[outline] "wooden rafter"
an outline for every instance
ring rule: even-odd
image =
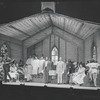
[[[63,32],[67,32],[67,33],[72,35],[82,40],[84,40],[82,38],[71,33],[67,31],[62,29],[59,27],[55,25],[55,27],[57,27],[59,29],[65,31]]]
[[[76,35],[80,35],[79,34],[81,30],[84,25],[84,23],[82,23],[76,34]]]
[[[23,40],[24,41],[25,41],[30,38],[38,34],[46,29],[49,29],[47,28],[51,27],[51,25],[45,28],[40,30],[34,34]]]
[[[31,36],[30,35],[17,28],[11,25],[9,25],[9,27],[14,29],[22,33],[27,36]]]
[[[45,39],[49,37],[49,35],[50,37],[52,33],[51,33],[47,35],[45,35],[45,37],[40,38],[42,39],[35,40],[37,41],[32,44],[33,45],[34,45],[38,43],[39,42],[40,42]],[[30,45],[26,46],[28,47],[32,46]]]

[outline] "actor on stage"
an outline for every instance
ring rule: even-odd
[[[16,81],[18,73],[17,72],[17,68],[15,63],[17,62],[14,60],[12,60],[10,66],[10,72],[9,73],[12,81]]]
[[[38,74],[39,62],[38,58],[35,56],[36,57],[32,57],[31,62],[32,68],[33,66],[32,71],[32,75],[36,77],[37,73]]]
[[[29,57],[26,62],[26,67],[25,65],[26,69],[26,73],[25,74],[27,81],[31,81],[32,79],[32,75],[31,77],[33,68],[31,64],[31,59],[33,58]]]
[[[4,62],[3,66],[4,72],[4,82],[7,82],[7,75],[8,77],[8,81],[10,79],[11,81],[11,78],[9,74],[10,69],[10,65],[11,59],[10,58],[6,56]]]
[[[44,70],[44,79],[45,83],[48,83],[49,81],[49,70],[51,70],[52,61],[51,63],[50,58],[46,57]]]
[[[100,64],[96,62],[92,59],[92,60],[89,61],[91,62],[86,65],[87,66],[89,67],[89,71],[88,71],[90,79],[92,80],[90,81],[93,81],[95,88],[97,85],[97,80],[98,68],[100,65]]]
[[[74,73],[73,74],[72,79],[73,83],[75,83],[77,85],[82,85],[84,82],[84,77],[86,76],[85,73],[85,69],[82,64],[81,62],[79,65],[78,71]]]
[[[45,61],[43,57],[41,57],[39,61],[39,71],[38,69],[40,75],[41,72],[43,74],[45,63]]]
[[[3,66],[4,62],[2,61],[2,57],[0,57],[0,81],[2,81],[4,76]]]
[[[64,66],[65,68],[64,62],[63,62],[61,57],[60,57],[58,62],[57,65],[56,69],[57,77],[57,83],[60,84],[62,83],[62,76],[64,72]]]

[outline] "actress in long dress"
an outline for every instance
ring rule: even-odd
[[[84,82],[84,77],[86,76],[85,73],[85,69],[82,64],[79,64],[79,68],[77,72],[73,73],[73,80],[72,78],[73,82],[74,83],[78,85],[82,85]]]

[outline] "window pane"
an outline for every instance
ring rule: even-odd
[[[51,57],[52,61],[54,64],[55,66],[57,64],[58,58],[58,51],[56,47],[55,46],[52,50],[52,54]]]

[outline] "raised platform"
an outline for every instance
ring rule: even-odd
[[[0,93],[2,100],[9,99],[9,100],[13,99],[24,100],[32,100],[30,99],[39,100],[67,100],[65,99],[72,100],[100,100],[100,87],[88,87],[80,86],[65,84],[59,84],[61,85],[55,84],[50,84],[52,83],[46,84],[42,83],[28,82],[23,83],[23,86],[22,83],[18,82],[7,82],[9,83],[4,83],[0,85]]]
[[[24,83],[18,82],[8,82],[6,83],[2,83],[5,85],[21,85],[28,86],[32,86],[45,87],[46,85],[46,87],[59,88],[69,88],[78,89],[91,90],[96,90],[100,89],[100,87],[92,87],[80,86],[67,84],[49,84],[51,83],[46,84],[42,83],[30,82],[22,82]]]

